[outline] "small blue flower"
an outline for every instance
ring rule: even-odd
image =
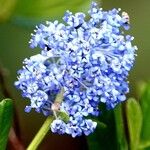
[[[52,132],[60,134],[64,134],[66,130],[66,125],[62,120],[58,119],[57,119],[53,121],[51,125],[51,128]]]
[[[83,134],[88,135],[93,132],[96,127],[96,122],[85,118],[90,115],[97,116],[101,113],[98,108],[99,104],[104,103],[106,104],[107,109],[111,109],[126,99],[126,95],[129,91],[127,79],[129,72],[134,65],[136,46],[132,46],[133,37],[124,33],[122,29],[129,30],[129,18],[128,14],[124,12],[120,14],[121,9],[114,9],[107,11],[103,11],[103,9],[99,8],[97,4],[93,2],[89,11],[89,20],[85,20],[86,15],[80,12],[73,15],[73,13],[69,11],[66,12],[63,18],[64,24],[57,22],[59,21],[50,22],[46,22],[46,25],[40,24],[36,29],[29,43],[31,48],[37,47],[41,48],[41,53],[31,57],[29,59],[25,59],[23,68],[17,73],[19,74],[17,83],[15,82],[16,87],[22,90],[22,95],[30,99],[30,105],[26,106],[25,111],[30,112],[32,108],[37,112],[42,113],[45,115],[52,115],[53,113],[52,106],[55,102],[56,95],[63,89],[63,99],[58,108],[58,111],[64,111],[70,118],[68,122],[64,122],[59,116],[55,116],[56,118],[51,125],[51,130],[60,134],[66,133],[72,135],[73,137],[82,135]]]

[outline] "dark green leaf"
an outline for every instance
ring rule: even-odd
[[[0,103],[0,150],[5,150],[7,142],[8,136],[9,131],[11,126],[13,113],[13,105],[12,100],[8,99],[6,99],[1,102]]]
[[[101,143],[99,139],[99,134],[101,134],[105,131],[103,130],[108,130],[105,128],[107,128],[105,124],[97,120],[98,121],[94,120],[97,122],[97,127],[96,131],[93,131],[95,132],[91,135],[87,137],[88,144],[89,150],[98,150],[102,147],[100,143]]]
[[[96,119],[98,123],[98,125],[96,129],[93,134],[89,135],[87,138],[89,149],[90,150],[117,150],[117,146],[116,133],[115,125],[114,114],[112,110],[109,110],[109,111],[104,108],[100,108],[100,110],[103,110],[103,112],[100,116],[100,117]]]
[[[131,99],[128,99],[126,106],[127,121],[129,134],[130,144],[130,149],[133,150],[137,150],[138,148],[140,137],[141,130],[142,124],[142,113],[139,103],[133,98],[129,98]]]
[[[117,136],[116,140],[119,142],[117,142],[118,146],[118,149],[121,150],[128,150],[128,146],[126,138],[124,124],[123,120],[122,109],[121,105],[118,105],[114,110],[115,119],[116,127],[116,132]]]

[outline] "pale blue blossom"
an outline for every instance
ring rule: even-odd
[[[31,48],[37,47],[41,48],[41,53],[31,57],[30,59],[25,59],[23,68],[18,73],[18,80],[15,84],[18,88],[22,90],[22,95],[30,99],[30,104],[25,108],[26,112],[32,111],[30,110],[34,108],[36,112],[41,112],[45,115],[52,115],[53,111],[51,107],[55,100],[57,94],[59,94],[62,89],[64,90],[63,99],[58,110],[66,113],[70,118],[68,122],[64,122],[59,116],[54,116],[56,117],[51,126],[51,130],[60,134],[66,133],[72,135],[73,137],[83,135],[81,134],[89,135],[96,127],[96,122],[86,118],[88,116],[98,116],[100,112],[98,107],[101,103],[105,103],[108,109],[112,109],[118,104],[126,100],[126,95],[129,91],[127,79],[129,72],[134,64],[136,46],[132,45],[133,36],[125,35],[124,27],[125,30],[129,29],[129,18],[127,13],[120,14],[120,9],[113,9],[109,11],[105,11],[101,8],[98,8],[97,4],[93,2],[89,11],[88,12],[90,17],[87,21],[85,20],[86,16],[84,13],[76,13],[74,16],[72,12],[67,11],[63,17],[64,23],[59,23],[58,21],[52,22],[47,22],[46,25],[41,24],[37,27],[30,41]]]

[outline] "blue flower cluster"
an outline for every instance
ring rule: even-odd
[[[74,15],[69,11],[66,12],[63,18],[64,24],[57,22],[59,21],[50,22],[46,22],[46,26],[42,24],[36,27],[35,34],[32,34],[32,38],[30,41],[31,48],[40,47],[41,49],[41,53],[24,60],[24,67],[17,73],[19,74],[18,81],[14,83],[18,88],[22,90],[22,95],[25,97],[30,99],[31,104],[24,109],[28,113],[32,108],[36,111],[45,115],[55,114],[56,119],[52,122],[51,127],[52,132],[56,132],[60,134],[66,133],[72,135],[73,137],[83,135],[81,134],[89,135],[96,127],[97,123],[86,117],[89,116],[98,116],[99,112],[98,107],[101,103],[105,103],[108,109],[112,109],[119,103],[126,99],[125,94],[129,92],[128,83],[126,80],[129,72],[133,65],[135,57],[136,46],[132,46],[131,42],[134,38],[128,35],[124,35],[123,28],[126,30],[129,29],[129,18],[128,14],[124,12],[120,15],[120,9],[113,9],[109,11],[103,11],[102,8],[98,8],[97,4],[93,2],[88,13],[90,18],[86,21],[86,15],[80,12]],[[69,117],[69,119],[66,123],[59,115],[58,117],[56,111],[64,111]],[[63,101],[56,105],[55,98],[63,88]]]

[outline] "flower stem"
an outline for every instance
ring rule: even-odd
[[[28,147],[27,150],[36,150],[39,145],[42,141],[49,130],[50,128],[50,126],[55,117],[53,117],[57,115],[55,114],[56,115],[52,116],[47,117],[47,118],[38,132],[35,136],[34,138]],[[64,90],[62,89],[59,94],[57,94],[56,98],[54,103],[61,103],[63,99],[63,96]]]
[[[28,147],[27,150],[36,150],[39,145],[42,141],[49,130],[50,129],[50,125],[52,122],[54,118],[55,117],[50,116],[48,117],[47,118],[42,126],[38,132],[35,136],[34,138]]]

